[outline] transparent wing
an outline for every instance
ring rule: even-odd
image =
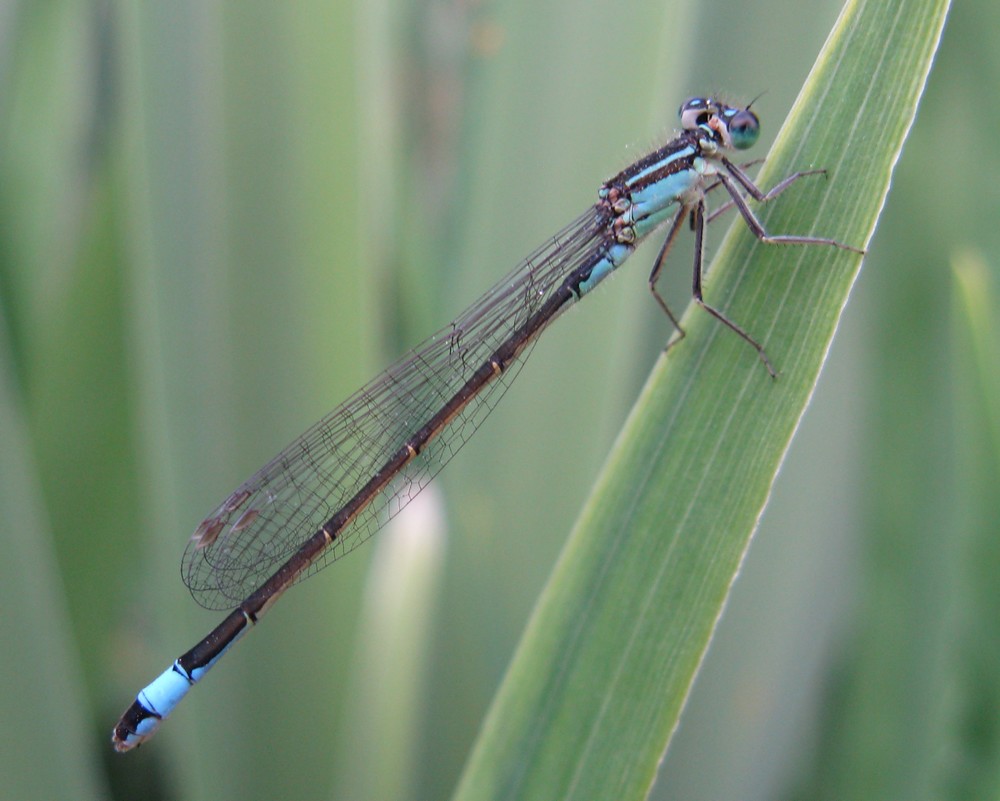
[[[208,609],[229,609],[238,604],[272,575],[314,533],[364,487],[371,477],[466,383],[471,375],[535,313],[566,276],[600,254],[610,216],[599,206],[594,206],[528,257],[451,324],[424,341],[295,440],[230,495],[198,527],[182,555],[182,578],[197,602]],[[413,499],[468,440],[499,401],[531,350],[529,345],[514,364],[481,390],[447,426],[375,496],[299,579],[313,574],[363,543]]]

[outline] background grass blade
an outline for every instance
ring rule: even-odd
[[[688,338],[659,367],[645,389],[547,588],[484,727],[456,798],[643,798],[648,792],[789,443],[808,403],[862,259],[831,248],[768,248],[737,224],[726,239],[713,266],[709,297],[763,341],[782,375],[772,383],[748,347],[697,310],[685,317]],[[759,182],[766,187],[795,169],[825,166],[830,178],[798,186],[761,216],[770,231],[815,233],[863,246],[870,241],[937,47],[949,3],[927,2],[852,2],[845,8],[770,155]]]
[[[59,581],[42,499],[29,446],[28,429],[15,387],[9,384],[11,351],[0,327],[0,432],[4,435],[0,453],[0,503],[6,527],[14,535],[0,538],[0,561],[4,566],[4,579],[0,583],[0,608],[7,610],[30,604],[34,615],[0,615],[0,638],[7,643],[18,643],[17,647],[5,647],[0,658],[0,673],[12,677],[29,672],[33,679],[21,682],[16,691],[4,692],[0,705],[0,721],[22,720],[32,715],[35,719],[59,719],[67,735],[54,743],[41,726],[23,726],[17,737],[10,737],[0,757],[6,798],[76,797],[82,799],[100,799],[107,790],[102,774],[77,745],[85,737],[87,719],[80,665],[70,646],[71,621],[58,590]],[[34,761],[38,751],[48,751],[54,760],[49,770],[39,772]],[[0,311],[0,326],[5,322]]]

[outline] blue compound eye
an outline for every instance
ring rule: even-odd
[[[755,114],[748,110],[739,110],[727,121],[729,134],[734,148],[742,150],[752,147],[758,139],[760,130],[759,121]]]
[[[678,113],[681,121],[681,126],[686,130],[692,130],[706,123],[711,115],[710,101],[704,98],[691,98],[684,102],[681,106]]]

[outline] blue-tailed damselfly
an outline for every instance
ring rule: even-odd
[[[601,186],[595,204],[520,264],[447,327],[427,339],[298,438],[234,492],[198,526],[182,558],[182,576],[195,599],[206,608],[233,610],[214,630],[141,691],[112,731],[115,750],[127,751],[147,741],[188,691],[288,587],[339,558],[368,538],[413,498],[472,435],[510,384],[539,334],[561,313],[624,263],[642,240],[673,217],[649,278],[650,290],[681,336],[684,332],[655,287],[671,244],[686,220],[695,233],[693,295],[697,303],[754,347],[772,378],[776,373],[761,344],[702,297],[703,236],[706,223],[724,208],[735,206],[754,235],[764,243],[832,246],[857,253],[863,252],[830,239],[792,235],[770,236],[748,206],[747,197],[765,203],[810,171],[794,173],[765,194],[726,153],[751,147],[759,136],[759,121],[753,111],[709,98],[692,98],[680,106],[681,133],[666,145],[631,165]],[[705,192],[721,183],[731,200],[706,217]]]

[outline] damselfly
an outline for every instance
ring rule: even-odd
[[[671,245],[685,221],[690,221],[695,237],[693,293],[695,301],[754,348],[771,376],[776,374],[762,346],[749,333],[704,300],[702,293],[703,234],[707,221],[734,205],[756,238],[768,244],[826,245],[858,253],[862,251],[827,238],[768,234],[749,207],[747,198],[766,203],[801,177],[821,170],[794,173],[765,194],[726,154],[753,146],[760,132],[756,113],[712,98],[692,98],[680,107],[681,132],[674,140],[623,170],[599,189],[597,203],[527,258],[451,324],[411,351],[297,439],[235,491],[198,526],[182,558],[182,576],[195,599],[206,608],[233,610],[214,630],[141,691],[113,730],[113,747],[126,752],[148,740],[181,699],[289,587],[360,545],[413,498],[473,434],[510,384],[540,333],[559,315],[625,262],[639,243],[662,224],[673,219],[648,279],[651,292],[682,338],[683,330],[657,290],[657,281]],[[731,199],[707,216],[705,193],[720,184]]]

